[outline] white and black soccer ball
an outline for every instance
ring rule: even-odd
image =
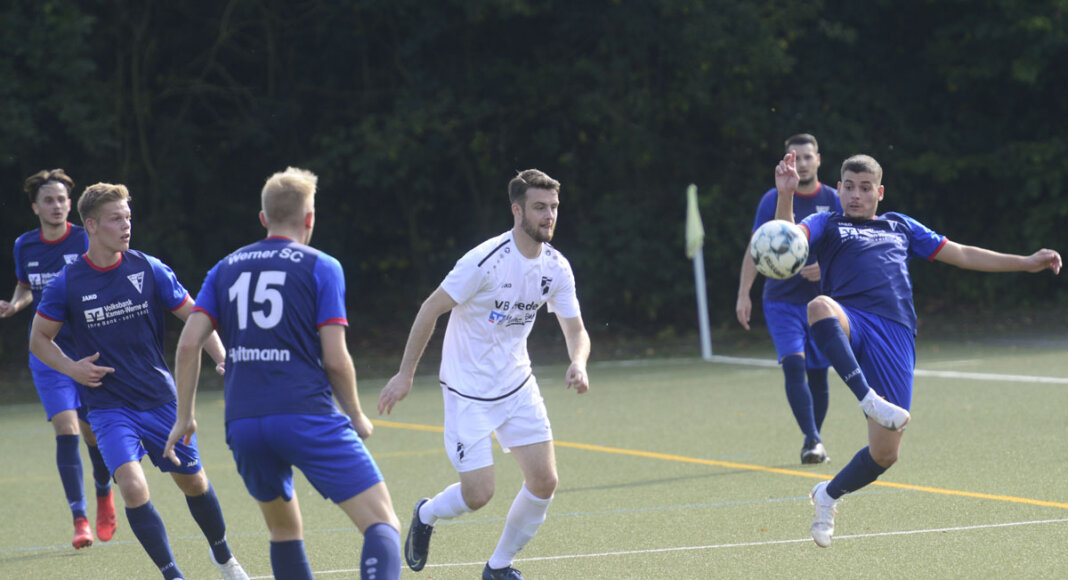
[[[805,264],[808,256],[809,248],[807,239],[802,229],[793,223],[783,220],[771,220],[760,226],[752,235],[749,251],[752,259],[758,271],[765,276],[776,279],[786,279],[798,274]]]

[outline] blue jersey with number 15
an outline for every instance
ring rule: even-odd
[[[336,259],[309,246],[284,238],[271,237],[241,248],[218,263],[208,272],[194,308],[210,316],[227,350],[225,380],[225,420],[280,414],[326,414],[336,412],[330,383],[321,363],[321,347],[318,329],[327,324],[347,324],[344,296],[345,285],[342,267]]]

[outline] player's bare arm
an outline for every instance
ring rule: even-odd
[[[181,465],[174,451],[175,444],[180,440],[189,446],[191,438],[198,428],[195,419],[195,401],[201,367],[201,354],[205,344],[214,331],[210,317],[202,312],[190,312],[185,319],[185,324],[179,339],[176,353],[174,374],[177,392],[177,416],[164,449],[164,456],[168,458],[176,465]]]
[[[800,180],[797,170],[795,153],[791,150],[777,165],[775,171],[775,179],[778,196],[775,218],[793,223],[793,201],[794,193]]]
[[[403,399],[410,393],[418,364],[433,333],[438,319],[441,315],[455,307],[457,303],[439,286],[422,304],[410,331],[398,373],[391,378],[381,392],[378,404],[378,413],[390,414],[395,404]]]
[[[32,292],[29,287],[20,283],[15,286],[11,300],[7,301],[0,300],[0,318],[7,318],[12,316],[27,306],[32,303]]]
[[[218,334],[213,330],[203,343],[202,347],[216,364],[215,369],[220,376],[225,374],[225,349]],[[187,321],[196,303],[189,297],[179,308],[172,311],[173,314],[183,321]]]
[[[750,257],[748,244],[744,253],[740,273],[740,278],[736,305],[736,316],[738,321],[746,330],[750,330],[750,324],[752,305],[750,294],[752,286],[755,281],[757,274],[757,270]]]
[[[346,341],[346,326],[338,324],[330,324],[322,327],[319,331],[322,354],[322,363],[340,408],[350,419],[351,424],[361,438],[366,439],[373,434],[373,425],[362,411],[358,398],[356,372]]]
[[[579,395],[589,391],[589,380],[586,370],[587,361],[590,353],[590,339],[580,315],[579,317],[569,318],[558,317],[568,349],[571,363],[566,373],[567,388],[574,388]]]
[[[1063,260],[1058,252],[1048,249],[1042,249],[1028,256],[1006,254],[974,246],[963,245],[948,240],[935,257],[935,260],[965,269],[988,272],[1025,272],[1036,273],[1048,269],[1059,275]]]
[[[99,357],[99,352],[75,361],[69,358],[53,340],[61,328],[62,323],[36,315],[31,326],[30,341],[30,350],[38,358],[50,367],[72,378],[77,382],[89,387],[100,387],[102,378],[107,374],[115,372],[114,368],[94,364]]]

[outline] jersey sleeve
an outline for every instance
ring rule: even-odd
[[[215,282],[216,274],[219,265],[217,263],[207,274],[195,301],[194,311],[202,312],[210,317],[214,326],[218,329],[219,309],[215,287]]]
[[[947,238],[944,236],[933,231],[923,224],[908,216],[901,214],[896,214],[909,227],[910,241],[909,251],[911,256],[917,257],[928,261],[932,260],[941,248],[945,245]]]
[[[464,255],[455,265],[440,285],[443,290],[458,304],[464,303],[473,297],[478,291],[482,283],[484,272],[479,266],[480,258],[472,251]]]
[[[179,281],[171,268],[152,256],[146,256],[151,266],[156,283],[157,296],[168,310],[176,310],[188,299],[189,293]]]
[[[569,263],[561,257],[563,278],[562,283],[552,292],[547,303],[547,309],[550,313],[554,313],[561,318],[575,318],[581,316],[581,311],[576,292],[576,287],[574,275]]]
[[[21,236],[14,242],[13,253],[15,268],[15,273],[17,280],[22,286],[29,286],[29,280],[25,270],[25,264],[21,258],[23,237]]]
[[[798,224],[808,236],[808,240],[810,247],[820,239],[825,231],[828,218],[831,214],[828,212],[818,212],[808,216]]]
[[[66,278],[66,270],[59,273],[45,288],[42,293],[41,301],[38,305],[37,313],[46,318],[53,321],[65,323],[67,321]]]
[[[759,203],[751,232],[754,232],[763,224],[774,219],[775,217],[777,201],[777,190],[773,188],[764,194]]]
[[[321,253],[318,257],[313,270],[317,293],[316,324],[317,328],[333,324],[348,325],[347,313],[345,303],[345,281],[344,272],[340,262],[331,256]]]

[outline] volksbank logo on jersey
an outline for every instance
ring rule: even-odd
[[[75,262],[79,256],[79,254],[64,254],[63,256],[65,264],[69,265]]]
[[[85,319],[87,323],[102,322],[105,320],[105,316],[104,309],[101,307],[96,308],[84,311]]]
[[[503,313],[495,311],[491,311],[489,315],[489,321],[495,324],[503,321],[507,316]]]
[[[140,293],[142,293],[144,275],[144,271],[129,275],[128,274],[127,278],[130,282],[137,290]]]

